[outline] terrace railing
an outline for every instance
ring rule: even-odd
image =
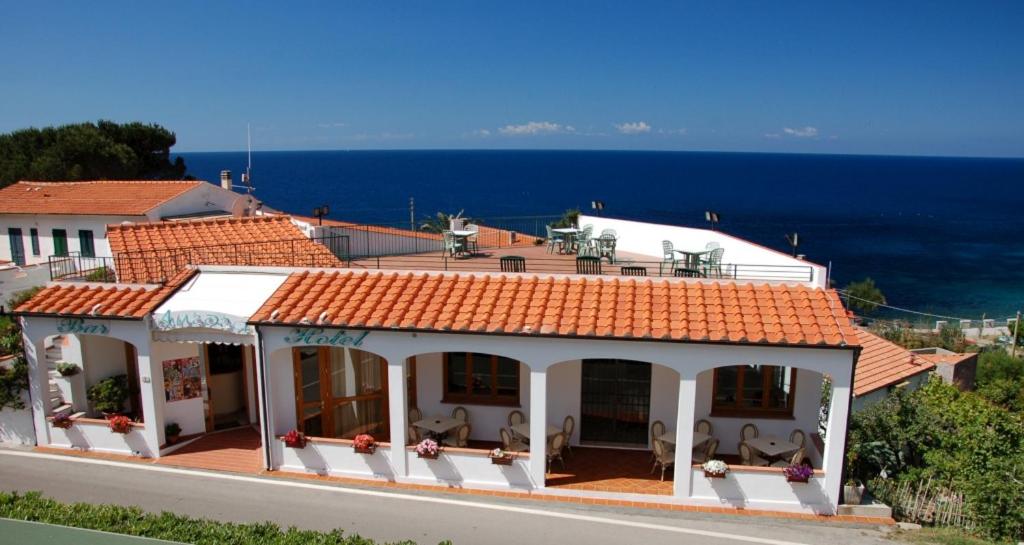
[[[50,279],[54,281],[84,281],[111,282],[115,281],[113,258],[107,257],[84,256],[77,252],[71,252],[66,255],[51,255],[48,259],[48,264]]]
[[[814,271],[811,266],[787,265],[730,264],[722,264],[720,270],[694,271],[674,268],[658,260],[621,259],[613,263],[603,259],[599,268],[591,267],[579,269],[573,256],[552,256],[543,257],[524,256],[525,273],[598,275],[605,276],[629,276],[668,277],[686,276],[691,278],[762,283],[808,283],[814,280]],[[472,272],[501,272],[500,256],[481,255],[462,257],[454,257],[446,253],[427,255],[375,256],[351,259],[348,264],[352,268],[361,269],[410,270]],[[514,252],[504,251],[503,256]]]

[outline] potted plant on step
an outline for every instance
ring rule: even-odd
[[[123,413],[125,403],[129,396],[129,390],[127,376],[122,374],[101,380],[88,389],[87,398],[93,405],[94,409],[102,413],[107,417]]]
[[[64,429],[68,429],[72,427],[73,421],[70,416],[70,415],[64,412],[62,412],[54,415],[51,419],[52,424],[54,428]]]
[[[370,434],[359,434],[354,438],[353,443],[354,449],[356,453],[367,454],[373,454],[376,447],[375,439]]]
[[[304,434],[296,429],[292,429],[280,438],[284,443],[286,447],[290,448],[301,449],[306,447],[306,438]]]
[[[109,427],[112,433],[126,434],[130,433],[132,426],[132,422],[129,417],[122,415],[117,415],[109,417],[108,421]]]
[[[511,452],[506,452],[499,448],[496,448],[490,452],[489,456],[492,464],[499,465],[511,465],[513,460],[513,456]]]
[[[55,366],[56,370],[60,376],[65,377],[76,375],[81,369],[77,364],[70,362],[62,361],[58,361]]]
[[[439,445],[434,439],[426,438],[417,444],[415,449],[419,458],[434,459],[438,458],[441,449]]]
[[[165,435],[167,444],[171,445],[175,444],[179,441],[181,432],[182,430],[179,424],[172,422],[165,425]]]
[[[792,464],[783,468],[783,472],[788,482],[802,483],[806,483],[813,474],[813,470],[810,466],[803,464]]]
[[[702,466],[703,471],[706,478],[724,478],[729,470],[728,466],[724,461],[718,460],[707,460]]]
[[[846,505],[860,505],[862,502],[865,489],[864,485],[860,484],[855,479],[849,479],[843,487],[844,497],[844,501]]]

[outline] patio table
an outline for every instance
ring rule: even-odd
[[[432,417],[428,417],[413,423],[415,427],[427,430],[433,433],[440,435],[448,432],[464,424],[464,422],[450,417],[442,416],[436,416]]]
[[[565,242],[563,244],[562,253],[566,253],[575,248],[576,244],[576,240],[583,230],[575,227],[569,227],[567,228],[553,228],[552,232],[564,235]]]
[[[748,445],[769,457],[777,457],[788,452],[792,452],[798,449],[799,445],[771,435],[766,435],[745,441]]]
[[[674,252],[683,256],[685,268],[696,270],[700,270],[701,261],[701,257],[710,253],[710,250],[691,251],[674,249]]]
[[[695,448],[701,445],[710,439],[710,435],[701,432],[693,431],[693,447]],[[664,442],[674,446],[676,443],[676,432],[668,432],[657,438]]]
[[[479,234],[477,231],[465,230],[452,230],[451,232],[453,236],[460,241],[467,254],[471,253],[469,250],[469,238],[470,238]]]
[[[513,426],[512,429],[516,434],[529,439],[530,433],[530,425],[527,421]],[[549,438],[563,431],[564,430],[548,424],[546,428],[546,434]]]

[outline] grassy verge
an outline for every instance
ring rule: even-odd
[[[916,545],[995,545],[997,542],[990,541],[967,534],[959,530],[951,528],[924,528],[920,530],[908,531],[899,531],[892,534],[892,536],[895,540]]]
[[[341,530],[326,532],[303,530],[292,527],[284,529],[270,522],[237,524],[188,517],[166,512],[155,514],[148,513],[136,507],[80,503],[68,504],[45,498],[35,491],[25,494],[0,492],[0,518],[33,521],[65,526],[97,530],[121,534],[203,545],[235,544],[246,545],[375,545],[374,541],[357,535],[345,536]],[[414,541],[405,541],[400,545],[415,545]]]

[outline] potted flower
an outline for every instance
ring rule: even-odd
[[[129,417],[122,415],[116,415],[110,417],[108,420],[109,427],[112,433],[127,434],[132,430],[132,422]]]
[[[726,474],[729,470],[728,466],[724,461],[718,460],[707,460],[702,466],[703,471],[706,478],[725,478]]]
[[[415,448],[418,458],[437,459],[441,450],[439,445],[434,439],[426,438],[417,444]]]
[[[165,425],[165,435],[167,443],[171,445],[175,444],[178,442],[182,430],[179,424],[172,422]]]
[[[129,389],[127,375],[122,374],[101,380],[88,389],[87,398],[93,405],[94,409],[109,417],[123,412],[125,403],[129,396]]]
[[[54,415],[51,419],[52,424],[56,428],[63,429],[67,429],[71,428],[73,424],[73,420],[71,419],[70,415],[65,412],[61,412]]]
[[[810,466],[802,464],[792,464],[783,468],[783,472],[785,475],[788,482],[806,483],[813,474],[813,470]]]
[[[303,449],[306,445],[306,439],[305,434],[294,428],[281,437],[286,447],[290,448]]]
[[[501,448],[491,450],[489,456],[492,464],[499,465],[511,465],[513,458],[512,453],[503,451]]]
[[[71,362],[61,361],[57,361],[55,367],[60,376],[65,377],[76,375],[81,369],[77,364]]]
[[[353,440],[354,449],[356,453],[367,454],[373,454],[376,447],[375,439],[370,434],[358,434]]]
[[[862,502],[865,489],[864,485],[859,484],[856,480],[851,479],[846,482],[843,489],[844,495],[844,501],[846,505],[860,505]]]

